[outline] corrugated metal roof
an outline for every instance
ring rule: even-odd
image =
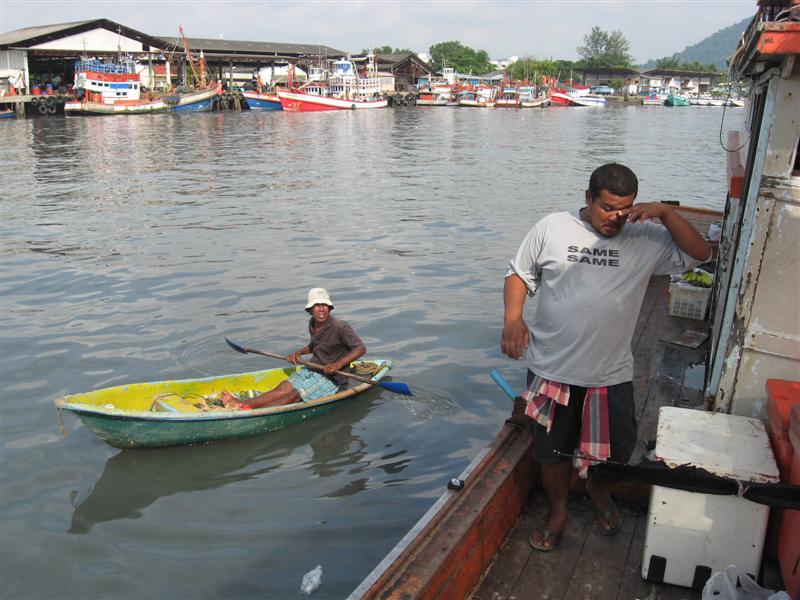
[[[6,33],[0,34],[0,45],[7,45],[18,44],[24,41],[70,29],[74,27],[91,23],[97,21],[97,19],[88,20],[25,28],[12,31]]]
[[[186,38],[192,52],[201,50],[218,54],[256,54],[285,56],[290,55],[320,55],[334,57],[346,56],[347,52],[324,45],[318,44],[299,44],[272,42],[264,42],[200,38]],[[183,44],[181,39],[176,37],[158,37],[170,46],[176,46],[182,50]]]

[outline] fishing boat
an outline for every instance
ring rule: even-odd
[[[572,98],[572,105],[580,107],[605,107],[608,103],[606,98],[602,96],[588,94],[586,95],[576,96]]]
[[[459,93],[458,100],[458,107],[464,107],[493,108],[496,106],[496,98],[497,88],[494,86],[481,85],[477,86],[470,86],[464,89]]]
[[[550,95],[544,92],[540,93],[536,86],[532,85],[524,85],[519,87],[520,107],[523,108],[536,108],[549,106],[551,101]]]
[[[0,110],[0,119],[10,119],[16,117],[16,114],[14,110]]]
[[[136,114],[172,111],[209,111],[212,107],[213,99],[219,91],[216,86],[205,89],[178,88],[172,93],[156,96],[142,95],[141,82],[136,63],[131,59],[121,58],[107,63],[96,59],[75,61],[75,70],[74,89],[82,92],[83,98],[64,103],[64,110],[66,115],[103,115]]]
[[[276,92],[266,92],[246,90],[242,92],[244,100],[251,110],[282,110],[281,102]]]
[[[667,106],[689,106],[690,104],[688,98],[680,94],[670,93],[666,99],[664,103]]]
[[[571,82],[555,86],[551,95],[552,106],[575,106],[575,99],[581,97],[589,95],[591,87],[578,84]]]
[[[370,51],[367,57],[367,63],[364,73],[359,73],[354,61],[349,58],[343,58],[332,62],[331,70],[325,73],[325,78],[318,80],[314,79],[300,87],[294,87],[292,74],[290,76],[289,90],[278,89],[278,94],[283,110],[299,112],[310,112],[334,110],[349,110],[382,108],[388,106],[388,101],[383,92],[381,83],[374,60],[374,54]]]
[[[511,84],[504,84],[500,89],[494,105],[498,108],[521,108],[521,92],[518,86]]]
[[[456,82],[456,74],[454,68],[443,68],[441,79],[433,79],[429,76],[427,85],[420,87],[418,91],[418,97],[416,101],[416,105],[421,106],[457,106],[458,92],[458,86]]]
[[[787,589],[790,598],[800,598],[800,510],[775,510],[775,506],[798,507],[800,447],[794,446],[791,470],[782,476],[782,486],[769,483],[781,504],[772,504],[767,536],[747,533],[754,520],[714,509],[719,494],[728,494],[731,503],[757,504],[744,499],[754,480],[727,479],[733,488],[727,492],[697,490],[697,479],[668,482],[658,476],[649,480],[624,478],[611,486],[612,496],[629,500],[620,531],[612,537],[603,534],[590,502],[568,504],[570,522],[555,553],[534,552],[528,544],[529,535],[548,516],[532,459],[533,438],[522,415],[524,400],[516,398],[512,416],[491,443],[459,474],[442,483],[443,494],[350,595],[349,600],[388,598],[586,598],[590,599],[698,597],[715,570],[722,573],[731,554],[754,558],[753,576],[770,589]],[[791,22],[791,15],[760,6],[731,60],[731,78],[752,83],[752,104],[746,132],[729,132],[726,207],[718,216],[722,224],[717,257],[717,277],[709,294],[710,317],[683,318],[667,312],[668,282],[653,278],[646,293],[632,349],[639,365],[633,383],[637,400],[640,444],[662,430],[661,416],[687,407],[704,424],[683,439],[682,448],[703,447],[706,439],[724,434],[731,417],[743,418],[754,432],[774,423],[765,399],[768,378],[798,380],[800,323],[791,305],[800,280],[796,251],[799,227],[800,173],[796,160],[800,107],[800,72],[791,69],[800,53],[800,23]],[[660,557],[647,553],[648,533],[666,524],[674,544]],[[689,499],[652,503],[648,498],[683,485]],[[770,530],[776,537],[771,569],[761,570],[760,552],[769,542]],[[671,583],[668,573],[677,564],[689,577],[685,584]],[[708,349],[680,339],[692,331],[708,342]],[[697,363],[704,368],[694,387],[688,384]],[[641,473],[641,465],[624,465],[618,472]],[[672,473],[676,466],[657,459],[662,473]],[[708,457],[738,460],[724,452],[711,451]],[[698,219],[689,221],[698,231],[711,230]],[[738,433],[729,438],[735,443],[746,444],[746,436]],[[671,505],[674,517],[664,519],[664,506]],[[698,548],[704,560],[694,562]],[[784,77],[763,77],[771,71]],[[730,597],[737,595],[735,578]],[[712,592],[702,597],[726,597]],[[653,456],[658,459],[658,441]]]
[[[274,388],[300,367],[292,366],[252,372],[195,379],[129,384],[66,396],[55,402],[57,409],[75,414],[89,430],[112,446],[122,448],[174,446],[258,435],[283,428],[331,411],[344,401],[374,386],[368,383],[352,384],[333,395],[306,402],[247,410],[229,410],[222,408],[217,397],[223,389],[241,398],[253,397]],[[352,363],[353,372],[378,383],[391,368],[391,361],[377,359]]]
[[[665,98],[662,98],[659,94],[655,93],[650,94],[642,97],[642,106],[663,106],[664,104]]]

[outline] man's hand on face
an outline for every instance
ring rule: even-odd
[[[637,203],[629,208],[618,211],[619,217],[626,217],[627,223],[640,223],[654,219],[661,219],[669,209],[669,206],[660,202],[650,202],[648,203]]]

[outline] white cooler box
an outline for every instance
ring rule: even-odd
[[[723,570],[729,565],[735,565],[748,574],[758,577],[769,514],[769,506],[755,503],[738,496],[706,494],[653,486],[649,508],[641,575],[647,580],[700,589],[713,572]],[[744,481],[779,482],[779,474],[764,425],[760,420],[732,415],[671,407],[661,407],[659,415],[655,456],[672,467],[688,463],[717,475]]]

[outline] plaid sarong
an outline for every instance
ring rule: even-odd
[[[335,394],[338,390],[338,386],[322,373],[302,367],[289,376],[288,380],[298,392],[304,402],[314,400]]]
[[[573,464],[578,470],[579,477],[586,479],[590,465],[605,461],[611,454],[607,387],[587,388],[582,410],[579,448],[573,459]],[[537,374],[523,395],[527,403],[526,414],[535,420],[550,432],[555,416],[554,403],[568,406],[570,394],[570,385],[541,378]]]

